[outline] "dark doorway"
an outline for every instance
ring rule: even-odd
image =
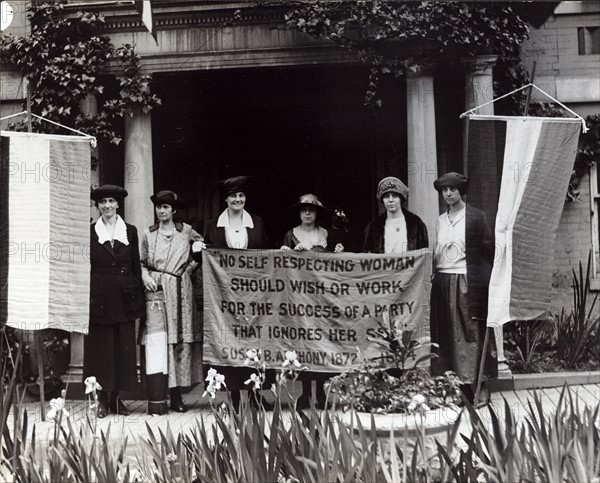
[[[163,103],[153,113],[154,167],[155,189],[174,189],[187,199],[189,207],[181,214],[201,231],[208,219],[218,215],[225,205],[215,190],[217,180],[233,175],[248,174],[254,177],[253,189],[248,195],[247,210],[263,217],[274,247],[279,247],[284,233],[298,222],[297,216],[287,210],[303,193],[314,192],[329,207],[343,209],[350,218],[350,232],[346,244],[348,251],[360,251],[364,227],[378,211],[375,195],[376,183],[381,176],[394,175],[406,179],[406,124],[405,85],[402,80],[388,79],[380,87],[382,107],[371,108],[363,106],[368,71],[360,66],[321,66],[317,67],[207,71],[156,76],[154,86]]]

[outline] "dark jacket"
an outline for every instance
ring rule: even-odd
[[[253,229],[247,228],[248,238],[248,249],[257,249],[270,248],[268,236],[263,222],[261,218],[255,215],[250,215],[253,221],[254,227]],[[227,245],[224,227],[217,227],[218,217],[211,220],[208,225],[207,232],[204,238],[204,243],[211,247],[227,248]]]
[[[403,213],[406,221],[407,232],[408,250],[414,250],[428,248],[428,238],[426,226],[419,217],[406,209],[402,208]],[[363,252],[370,253],[384,253],[385,247],[385,243],[384,238],[387,213],[383,213],[374,220],[366,227],[363,248]]]
[[[465,233],[468,293],[470,313],[472,318],[483,320],[487,320],[488,294],[488,289],[494,258],[495,249],[494,238],[484,212],[467,204],[465,218]]]
[[[145,308],[137,231],[134,226],[126,224],[127,234],[129,245],[125,245],[115,239],[113,248],[108,241],[100,245],[93,223],[90,229],[91,290],[90,295],[90,322],[97,324],[114,324],[132,321],[145,315]]]

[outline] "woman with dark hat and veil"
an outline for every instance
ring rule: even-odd
[[[292,249],[298,251],[326,251],[341,252],[345,249],[340,242],[333,245],[329,242],[328,230],[322,226],[326,217],[332,214],[314,194],[306,194],[301,196],[298,202],[290,208],[299,214],[300,224],[287,232],[283,239],[281,249]],[[310,406],[312,380],[316,380],[316,406],[323,408],[326,398],[324,388],[324,380],[333,375],[328,373],[302,372],[299,377],[302,382],[302,393],[297,403],[299,410]]]
[[[255,215],[251,215],[245,210],[246,198],[250,180],[249,176],[238,176],[225,179],[219,183],[221,197],[225,200],[227,207],[217,218],[209,221],[204,241],[203,243],[193,245],[193,251],[197,253],[206,245],[211,247],[237,249],[264,249],[269,248],[268,236],[262,219]],[[240,390],[245,388],[244,383],[254,371],[246,367],[225,367],[219,366],[213,368],[225,376],[227,387],[230,391],[233,405],[236,411],[239,407],[240,399]],[[250,404],[259,404],[268,409],[272,406],[266,402],[255,391],[251,391]],[[267,384],[273,377],[272,371],[267,371]]]
[[[167,410],[166,395],[169,387],[170,407],[175,412],[185,412],[186,408],[182,399],[181,388],[191,386],[202,381],[202,325],[197,313],[193,292],[191,275],[199,266],[191,257],[190,245],[197,241],[202,241],[202,237],[187,224],[174,219],[177,209],[183,205],[182,200],[173,191],[163,190],[151,197],[158,222],[144,231],[141,257],[142,277],[146,291],[148,315],[143,334],[143,341],[145,346],[148,399],[148,414],[165,414]],[[164,305],[164,313],[157,313],[158,317],[151,317],[154,306]]]
[[[126,190],[119,186],[111,185],[104,185],[92,191],[91,196],[102,215],[90,228],[90,258],[91,268],[89,333],[85,339],[83,376],[88,377],[95,376],[102,389],[99,394],[98,418],[104,417],[109,411],[116,414],[126,415],[130,413],[119,398],[119,390],[132,389],[137,382],[137,374],[135,320],[145,314],[137,231],[135,227],[124,222],[117,212],[127,194]]]

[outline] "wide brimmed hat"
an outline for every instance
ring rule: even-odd
[[[384,178],[379,182],[376,195],[377,199],[381,201],[382,197],[386,194],[390,192],[394,192],[399,194],[405,201],[408,199],[409,188],[396,177],[389,176]]]
[[[174,208],[178,208],[183,206],[184,202],[177,194],[172,191],[168,190],[162,190],[155,194],[150,197],[150,198],[154,205],[166,204],[170,205]]]
[[[298,202],[291,206],[290,209],[294,209],[298,210],[304,207],[310,207],[314,209],[319,213],[329,213],[332,211],[323,205],[316,195],[308,193],[303,195],[299,198]]]
[[[104,198],[114,198],[118,200],[127,197],[128,193],[123,187],[116,185],[107,184],[95,189],[91,192],[91,199],[97,202]]]
[[[250,184],[251,178],[250,176],[235,176],[219,181],[218,186],[222,196],[226,197],[234,193],[241,192],[246,193]]]
[[[455,172],[450,172],[443,175],[434,181],[434,188],[440,193],[444,187],[454,187],[458,189],[464,195],[467,191],[468,181],[467,177],[459,173]]]

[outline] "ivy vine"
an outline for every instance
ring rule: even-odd
[[[588,128],[588,132],[581,135],[576,159],[573,172],[571,176],[567,197],[567,201],[579,201],[579,186],[584,175],[588,174],[592,166],[600,162],[600,114],[590,115],[586,117],[586,124]]]
[[[365,99],[367,105],[382,105],[377,93],[380,76],[390,74],[397,77],[410,73],[432,68],[441,60],[456,62],[462,57],[490,53],[498,55],[500,63],[513,63],[520,43],[528,37],[528,25],[512,6],[504,4],[460,2],[394,2],[374,0],[351,1],[319,1],[291,8],[286,17],[287,25],[314,37],[326,39],[352,53],[371,68]],[[511,74],[521,76],[524,72],[516,64]]]
[[[140,65],[140,59],[132,45],[125,44],[117,48],[111,43],[108,37],[96,35],[96,31],[104,22],[103,17],[93,12],[78,12],[75,18],[64,17],[64,4],[58,0],[35,4],[28,9],[28,17],[31,23],[31,34],[24,36],[4,36],[0,38],[0,53],[2,61],[15,65],[30,83],[32,112],[47,119],[75,128],[101,139],[118,144],[121,140],[115,125],[116,119],[132,114],[137,105],[145,112],[160,104],[160,99],[151,92],[151,77],[143,75]],[[110,61],[121,67],[120,90],[116,98],[107,100],[99,106],[97,115],[83,115],[79,105],[88,95],[103,96],[108,78],[101,73]],[[46,123],[41,127],[41,121],[33,119],[33,130],[54,133],[62,128]],[[12,125],[15,130],[25,130],[25,121]]]

